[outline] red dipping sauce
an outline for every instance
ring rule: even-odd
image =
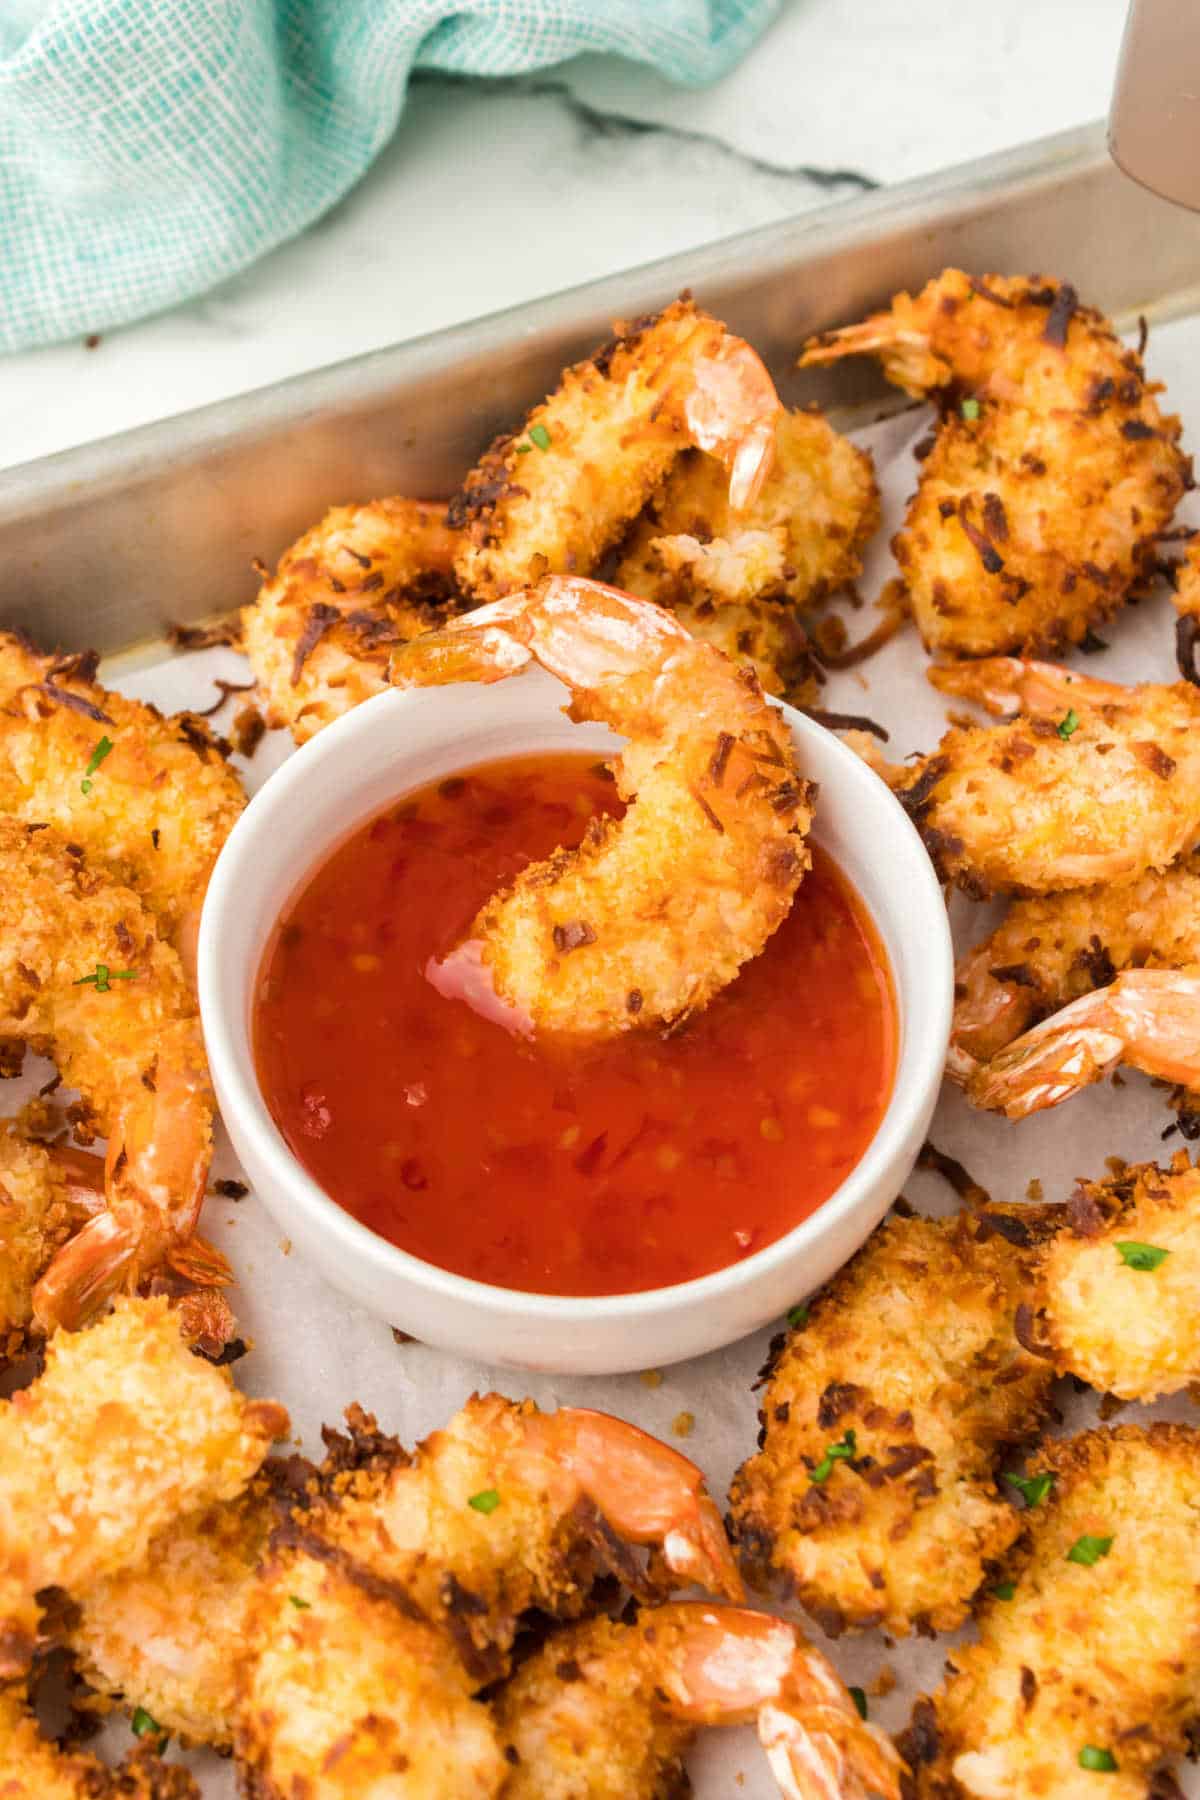
[[[480,1281],[547,1294],[602,1296],[674,1284],[723,1268],[774,1241],[819,1207],[859,1160],[885,1112],[894,1078],[897,1030],[890,974],[871,922],[853,890],[820,848],[783,925],[732,985],[673,1037],[646,1030],[584,1047],[525,1040],[432,988],[423,970],[463,938],[481,904],[529,863],[579,841],[592,814],[622,810],[603,767],[575,753],[491,763],[406,797],[351,836],[312,874],[277,927],[263,960],[253,1026],[261,1093],[292,1151],[332,1199],[384,1238],[427,1261]]]

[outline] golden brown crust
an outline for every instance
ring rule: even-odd
[[[874,1624],[899,1635],[916,1628],[952,1629],[963,1620],[988,1569],[1020,1531],[1019,1518],[994,1482],[1002,1452],[1033,1435],[1049,1411],[1052,1376],[1048,1363],[1025,1350],[1013,1330],[1017,1308],[1025,1298],[1042,1220],[1034,1209],[991,1209],[946,1220],[892,1215],[811,1305],[807,1320],[779,1345],[763,1397],[761,1448],[736,1474],[731,1487],[732,1518],[750,1574],[782,1576],[800,1603],[829,1631]],[[831,1444],[853,1453],[823,1463]]]
[[[1012,1596],[989,1595],[979,1614],[980,1641],[952,1653],[949,1679],[934,1697],[919,1701],[901,1749],[913,1772],[913,1800],[993,1800],[1091,1800],[1100,1791],[1116,1800],[1137,1800],[1178,1791],[1167,1781],[1156,1788],[1155,1777],[1186,1748],[1200,1676],[1200,1536],[1194,1527],[1200,1502],[1200,1435],[1188,1427],[1159,1424],[1097,1431],[1044,1446],[1033,1468],[1055,1476],[1050,1494],[1022,1517],[1026,1529],[1020,1546],[1003,1568]],[[1078,1761],[1086,1746],[1113,1759],[1097,1773]],[[1068,1559],[1081,1539],[1091,1539],[1092,1562]],[[1096,1555],[1095,1542],[1111,1539],[1109,1552]]]
[[[200,1800],[200,1790],[187,1769],[162,1763],[151,1745],[140,1746],[117,1768],[109,1768],[89,1753],[60,1748],[41,1734],[34,1716],[17,1690],[0,1690],[0,1794],[7,1800]]]

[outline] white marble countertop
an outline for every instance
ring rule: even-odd
[[[1085,122],[1106,112],[1126,0],[902,0],[791,0],[740,68],[710,90],[684,90],[614,58],[585,57],[540,76],[469,84],[437,76],[417,79],[396,138],[360,186],[314,229],[202,298],[86,346],[78,342],[10,356],[0,363],[0,467],[11,465],[808,208]]]

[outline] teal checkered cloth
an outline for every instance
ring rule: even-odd
[[[430,0],[0,0],[0,349],[16,349],[119,325],[203,292],[302,230],[352,188],[395,131],[413,68],[506,77],[546,67],[584,51],[616,53],[654,66],[679,83],[709,83],[733,65],[777,10],[778,0]]]

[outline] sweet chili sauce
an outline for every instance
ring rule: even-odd
[[[434,990],[423,970],[464,936],[481,904],[531,861],[579,841],[592,814],[622,811],[608,773],[588,757],[563,753],[492,763],[405,797],[344,841],[309,878],[280,921],[264,957],[256,999],[255,1046],[262,1094],[292,1150],[330,1197],[378,1234],[423,1259],[479,1280],[546,1294],[601,1295],[674,1284],[721,1268],[767,1245],[818,1208],[860,1158],[889,1100],[895,1064],[896,1015],[886,960],[862,905],[829,857],[818,849],[785,923],[731,986],[674,1036],[647,1029],[588,1046],[530,1042]]]

